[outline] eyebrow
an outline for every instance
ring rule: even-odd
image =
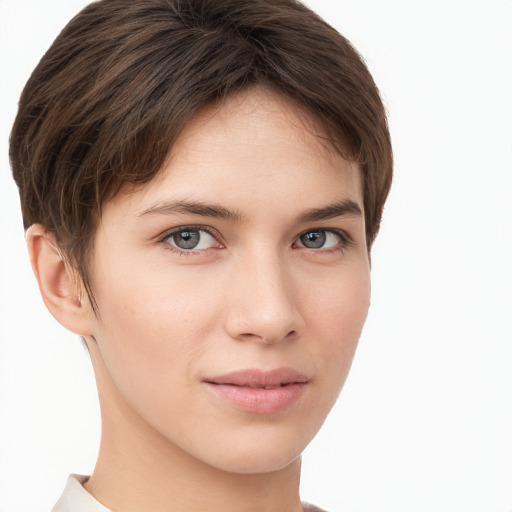
[[[242,220],[242,215],[240,212],[232,211],[218,204],[209,204],[193,201],[178,200],[176,201],[172,201],[157,203],[142,212],[137,216],[141,217],[147,215],[159,214],[160,215],[167,215],[179,213],[188,214],[192,214],[201,216],[219,218],[239,222]]]
[[[322,208],[317,208],[305,211],[298,217],[298,221],[301,223],[331,219],[336,217],[349,215],[353,216],[362,217],[362,210],[358,203],[350,199],[345,199],[336,203],[335,203]]]
[[[137,215],[140,217],[147,215],[170,215],[178,213],[198,215],[200,216],[218,218],[238,222],[242,221],[243,216],[240,212],[230,210],[218,204],[208,204],[201,202],[194,201],[176,200],[156,203]],[[345,199],[321,208],[316,208],[308,210],[300,214],[297,219],[299,223],[304,223],[329,219],[347,215],[362,217],[362,210],[358,203],[350,199]]]

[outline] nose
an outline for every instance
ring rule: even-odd
[[[295,338],[302,330],[304,322],[298,307],[293,273],[279,255],[264,255],[260,255],[245,261],[235,269],[232,276],[231,299],[226,321],[226,330],[231,337],[238,340],[255,341],[267,344],[273,344],[288,339]]]

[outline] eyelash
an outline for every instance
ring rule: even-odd
[[[313,249],[315,248],[301,247],[304,249],[314,252],[330,253],[339,252],[343,253],[347,249],[354,245],[354,241],[345,231],[331,228],[317,228],[315,229],[310,229],[305,231],[298,236],[296,240],[300,240],[301,237],[309,233],[321,233],[332,234],[336,235],[339,239],[339,244],[337,244],[333,247],[325,248]]]
[[[187,226],[182,226],[172,229],[159,238],[158,243],[164,245],[165,249],[182,256],[192,256],[202,252],[208,251],[213,248],[206,249],[194,250],[195,249],[186,250],[175,247],[169,243],[169,239],[174,235],[188,230],[193,231],[202,231],[207,233],[219,243],[222,245],[222,243],[219,239],[223,240],[219,233],[208,226],[200,225],[185,225]]]
[[[178,248],[169,243],[169,239],[175,234],[189,230],[192,231],[203,231],[207,233],[220,244],[222,239],[219,233],[208,226],[200,225],[188,225],[178,227],[166,232],[158,239],[158,243],[164,245],[165,249],[182,256],[193,256],[215,248],[211,248],[196,250],[192,249],[188,250]],[[303,246],[299,247],[314,252],[330,253],[337,252],[342,252],[354,245],[354,241],[345,231],[331,228],[317,228],[315,229],[309,229],[299,234],[295,240],[294,243],[308,233],[328,233],[335,234],[339,239],[341,243],[331,248],[310,248]]]

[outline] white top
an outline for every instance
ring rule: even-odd
[[[111,510],[107,508],[95,499],[82,485],[89,477],[88,476],[72,474],[69,477],[62,495],[52,510],[52,512],[111,512]]]
[[[52,512],[113,512],[103,505],[92,496],[82,485],[89,477],[88,476],[72,474],[69,477],[62,495],[52,510]],[[312,505],[303,503],[304,512],[325,512],[320,509]]]

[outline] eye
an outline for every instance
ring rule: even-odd
[[[345,238],[340,233],[333,231],[319,229],[317,230],[312,230],[302,234],[297,240],[296,245],[310,249],[331,249],[341,245],[342,248],[347,242]]]
[[[180,251],[194,251],[203,250],[216,247],[220,247],[219,243],[207,230],[194,227],[184,227],[172,231],[165,236],[162,241],[170,245],[171,247]]]

